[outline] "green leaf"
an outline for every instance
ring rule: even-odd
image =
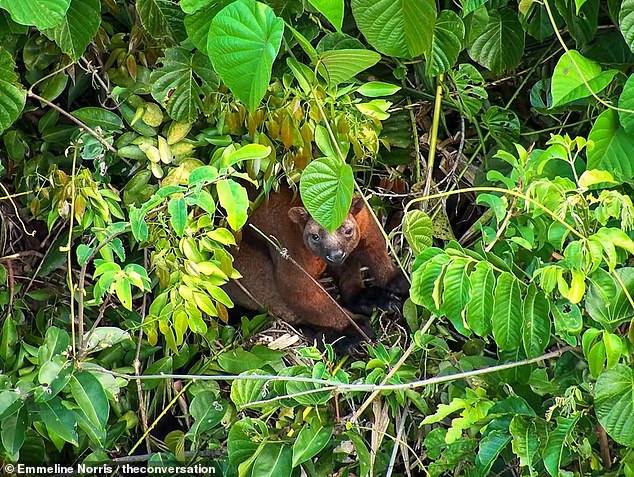
[[[124,126],[121,118],[113,112],[103,108],[97,107],[85,107],[71,112],[73,116],[92,128],[99,127],[103,130],[110,131],[122,130]]]
[[[342,28],[344,13],[344,0],[308,0],[310,4],[326,17],[327,20],[334,26],[336,30],[340,32]]]
[[[125,308],[132,311],[132,300],[131,285],[130,281],[126,278],[119,277],[115,282],[114,287],[115,292],[117,297]]]
[[[194,423],[188,434],[194,436],[212,429],[220,423],[227,410],[227,402],[217,398],[216,393],[209,391],[202,391],[195,396],[190,405],[190,414],[194,419]]]
[[[474,271],[469,277],[471,284],[471,298],[467,304],[466,315],[466,321],[470,329],[474,331],[477,335],[484,337],[490,334],[492,329],[492,319],[494,299],[494,291],[496,282],[494,273],[488,262],[479,262],[476,266]]]
[[[230,179],[221,179],[217,184],[218,199],[221,205],[225,210],[227,214],[227,221],[233,230],[239,230],[246,223],[247,217],[247,212],[249,205],[249,201],[246,189],[236,182]]]
[[[370,475],[370,469],[371,459],[370,452],[367,447],[362,437],[356,433],[351,431],[345,432],[345,436],[351,440],[354,445],[358,457],[359,467],[359,477],[366,477]]]
[[[100,24],[101,18],[101,0],[72,0],[63,21],[58,25],[51,29],[45,31],[45,35],[54,40],[63,52],[70,56],[73,61],[77,61],[82,55],[96,34]]]
[[[359,49],[341,49],[339,50],[331,50],[323,52],[319,56],[319,60],[325,67],[327,74],[327,79],[330,87],[351,79],[359,73],[375,65],[382,58],[379,54],[371,50]]]
[[[431,46],[434,24],[436,16],[436,6],[434,0],[352,0],[352,11],[358,27],[370,44],[384,55],[408,58],[413,58],[419,56]]]
[[[54,27],[58,25],[62,22],[72,0],[0,0],[0,8],[7,10],[10,14],[13,21],[22,25],[34,25],[40,30]]]
[[[354,183],[352,168],[340,160],[330,157],[326,157],[311,162],[303,171],[300,182],[300,194],[304,205],[314,220],[331,232],[337,229],[344,221],[351,207]]]
[[[265,391],[264,388],[266,381],[262,379],[250,380],[245,379],[243,380],[238,379],[232,382],[230,396],[233,403],[239,408],[246,406],[255,401],[263,400]],[[258,370],[253,370],[240,374],[265,374]]]
[[[511,436],[505,431],[496,430],[487,434],[480,442],[479,448],[475,463],[476,463],[475,477],[481,477],[488,476],[490,470],[500,453],[501,453],[511,440]]]
[[[211,23],[216,14],[230,2],[230,0],[221,0],[219,1],[213,1],[205,2],[205,6],[196,11],[186,11],[186,15],[184,21],[186,31],[189,38],[199,51],[204,54],[208,54],[207,49],[207,42]],[[183,5],[181,1],[181,9]]]
[[[22,408],[19,412],[8,417],[2,420],[2,428],[0,436],[4,449],[11,455],[16,455],[20,450],[25,442],[26,432],[29,420],[27,408]]]
[[[218,87],[218,82],[207,57],[200,53],[193,53],[180,47],[166,49],[164,58],[160,60],[162,66],[152,72],[150,79],[152,85],[151,90],[152,97],[166,108],[167,113],[176,121],[193,122],[198,118],[199,113],[204,111],[203,99],[211,94]]]
[[[10,53],[0,46],[0,97],[3,99],[0,103],[0,134],[12,124],[19,116],[25,104],[26,98],[26,93],[19,81],[18,76],[14,73],[15,63]],[[22,2],[17,3],[22,4]]]
[[[421,263],[420,257],[416,259],[412,272],[412,285],[410,291],[411,298],[414,303],[421,305],[433,312],[439,311],[436,306],[432,297],[436,284],[442,277],[442,272],[449,259],[447,255],[441,252],[426,262]],[[434,250],[432,247],[426,250]]]
[[[489,12],[488,22],[481,34],[476,38],[468,52],[472,59],[495,73],[499,73],[514,68],[518,65],[524,51],[524,33],[516,13],[507,7],[499,10],[493,10]]]
[[[618,21],[620,30],[630,50],[634,52],[634,0],[623,0],[619,12]]]
[[[528,467],[532,474],[533,464],[533,459],[539,447],[540,443],[537,434],[537,429],[535,423],[531,418],[525,416],[515,415],[511,421],[509,428],[510,433],[513,436],[512,445],[513,452],[520,458],[520,465]]]
[[[216,71],[238,99],[244,103],[251,112],[256,110],[268,87],[273,63],[280,48],[284,26],[283,20],[277,17],[271,8],[253,0],[238,0],[223,8],[213,19],[208,39],[207,50]]]
[[[468,260],[464,258],[455,258],[451,260],[446,268],[443,280],[443,309],[447,317],[452,323],[458,332],[466,336],[470,336],[471,332],[465,327],[462,314],[469,299],[470,289],[470,282],[466,270]]]
[[[16,412],[23,406],[24,402],[18,392],[7,390],[3,390],[5,391],[0,392],[0,420],[3,420]]]
[[[180,238],[183,234],[187,223],[187,206],[184,197],[179,197],[170,199],[168,203],[168,211],[170,215],[170,223],[175,232]]]
[[[403,220],[403,232],[406,239],[413,251],[416,256],[424,249],[432,245],[432,236],[433,224],[431,219],[425,212],[415,209],[408,211]]]
[[[183,23],[184,13],[176,4],[169,0],[136,0],[136,7],[141,23],[147,32],[154,38],[160,40],[168,40],[172,43],[177,43],[185,39],[187,35]]]
[[[40,416],[46,427],[48,432],[51,437],[55,437],[72,444],[77,445],[76,419],[72,411],[64,406],[60,397],[57,396],[50,400],[40,404]]]
[[[91,373],[87,371],[82,371],[73,375],[70,382],[70,387],[73,397],[90,423],[98,429],[104,429],[108,420],[110,407],[106,394],[100,381]]]
[[[598,378],[594,389],[595,399],[595,412],[599,421],[610,437],[619,443],[628,447],[634,446],[634,374],[631,368],[624,365],[618,365],[611,369],[604,370]]]
[[[550,341],[550,321],[549,316],[550,306],[549,302],[543,292],[539,291],[535,285],[531,284],[528,289],[527,296],[523,303],[524,324],[523,333],[523,341],[524,349],[528,358],[538,357],[542,355]]]
[[[232,465],[237,468],[239,464],[247,460],[257,452],[258,444],[252,441],[250,436],[255,435],[260,427],[263,423],[257,420],[249,418],[245,418],[233,424],[230,429],[227,441],[227,448],[229,459]]]
[[[588,138],[594,142],[594,148],[587,150],[587,169],[593,169],[606,170],[612,173],[615,178],[620,181],[626,181],[634,178],[634,140],[619,123],[617,114],[614,110],[608,109],[597,118]]]
[[[427,76],[433,77],[450,70],[456,62],[460,53],[465,36],[465,27],[461,18],[454,12],[450,10],[443,10],[437,18],[435,23],[431,48],[425,52],[426,62],[426,72]]]
[[[634,75],[630,75],[625,84],[619,98],[618,105],[619,108],[627,111],[618,110],[618,112],[620,123],[627,133],[630,135],[634,134],[634,112],[629,112],[634,110]]]
[[[504,148],[513,149],[513,143],[518,142],[520,137],[520,121],[516,114],[513,110],[504,108],[497,106],[493,106],[488,109],[483,117],[484,123],[489,130],[491,136],[499,142]],[[505,152],[500,150],[500,153]]]
[[[508,272],[504,272],[499,276],[495,293],[495,300],[493,309],[492,322],[493,335],[498,348],[503,351],[516,349],[520,345],[522,334],[522,316],[521,309],[522,299],[518,281],[516,277]]]
[[[292,448],[292,467],[296,467],[306,461],[317,455],[329,442],[333,432],[333,426],[309,425],[305,425],[300,431]]]
[[[222,158],[222,167],[224,168],[229,167],[247,160],[263,159],[270,155],[271,151],[271,147],[258,144],[250,144],[243,146]]]
[[[634,315],[634,310],[631,306],[625,293],[619,284],[610,273],[602,269],[597,269],[594,273],[589,276],[590,285],[587,293],[585,302],[587,312],[591,318],[599,323],[608,331],[612,332],[622,323],[630,320]],[[619,268],[614,272],[625,286],[627,290],[632,290],[634,286],[634,268],[630,267]]]
[[[555,68],[551,82],[552,106],[558,106],[591,96],[592,92],[588,89],[588,85],[596,95],[608,86],[618,71],[614,70],[603,71],[599,64],[582,56],[581,54],[574,50],[570,50],[560,58]],[[580,70],[583,76],[580,75]]]
[[[553,477],[559,477],[559,473],[560,465],[564,449],[565,441],[579,418],[578,414],[567,418],[561,417],[557,417],[557,428],[549,433],[548,437],[548,441],[543,452],[543,462],[549,474]]]
[[[376,97],[389,96],[394,94],[400,90],[400,87],[392,84],[379,81],[371,81],[366,83],[365,83],[357,89],[357,93],[361,94],[367,97]]]
[[[292,458],[292,452],[290,447],[282,444],[271,444],[267,443],[262,450],[254,462],[251,475],[261,477],[290,477],[292,470],[291,460]]]
[[[188,180],[188,184],[190,187],[196,184],[201,181],[207,183],[213,182],[214,180],[218,178],[218,169],[212,166],[200,166],[192,171],[189,176]]]

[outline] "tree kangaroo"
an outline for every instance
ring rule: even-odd
[[[385,239],[361,198],[355,197],[348,215],[342,225],[331,234],[315,221],[290,189],[283,188],[277,193],[272,193],[267,201],[255,210],[243,230],[242,239],[235,257],[234,267],[244,276],[239,281],[248,294],[238,285],[231,282],[224,287],[237,305],[254,310],[267,306],[272,314],[292,324],[308,326],[322,330],[327,340],[342,336],[344,349],[357,344],[361,336],[355,327],[350,324],[350,317],[370,336],[374,336],[367,317],[359,317],[354,314],[370,315],[375,308],[393,310],[399,306],[409,287],[406,279],[388,255]],[[344,310],[337,306],[325,290],[310,278],[319,279],[327,269],[332,274],[341,294]],[[249,225],[251,224],[278,243],[308,274],[303,273],[296,265],[282,256],[271,244]],[[363,281],[361,267],[368,267],[375,285],[365,288]]]

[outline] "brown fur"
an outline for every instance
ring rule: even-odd
[[[401,274],[394,266],[387,252],[384,238],[361,199],[355,198],[350,212],[343,225],[331,235],[314,221],[289,189],[282,189],[279,193],[271,194],[269,200],[254,211],[244,229],[239,250],[235,257],[234,267],[244,276],[240,281],[249,293],[250,297],[234,283],[227,284],[226,289],[236,304],[249,309],[259,309],[263,305],[267,306],[272,314],[294,324],[304,324],[320,328],[325,328],[348,334],[356,332],[350,330],[350,317],[354,316],[353,311],[356,297],[365,291],[360,269],[365,266],[369,267],[375,282],[372,295],[380,288],[384,293],[379,299],[385,300],[386,295],[392,296],[391,283]],[[343,312],[332,300],[326,292],[288,260],[282,257],[276,249],[251,228],[250,223],[267,235],[275,237],[281,247],[286,248],[293,259],[301,265],[311,277],[318,279],[329,268],[336,280],[345,305],[351,308]],[[362,311],[376,306],[372,298],[363,297]]]

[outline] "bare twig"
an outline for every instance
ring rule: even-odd
[[[100,372],[130,380],[180,379],[194,381],[198,380],[203,381],[263,380],[268,381],[288,381],[321,384],[339,392],[373,392],[414,389],[497,372],[540,362],[558,357],[565,352],[574,348],[564,347],[535,358],[527,359],[459,373],[434,377],[400,384],[350,384],[337,381],[297,376],[265,375],[252,374],[246,375],[203,375],[169,374],[143,375],[139,376],[102,369]]]
[[[55,104],[31,91],[29,91],[28,96],[42,102],[66,117],[84,129],[95,138],[104,145],[104,147],[114,154],[117,154],[117,150],[102,137],[99,133],[71,114]]]

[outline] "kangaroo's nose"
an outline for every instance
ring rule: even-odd
[[[341,250],[336,250],[331,252],[326,255],[326,260],[331,263],[338,264],[342,263],[345,257],[345,252]]]

